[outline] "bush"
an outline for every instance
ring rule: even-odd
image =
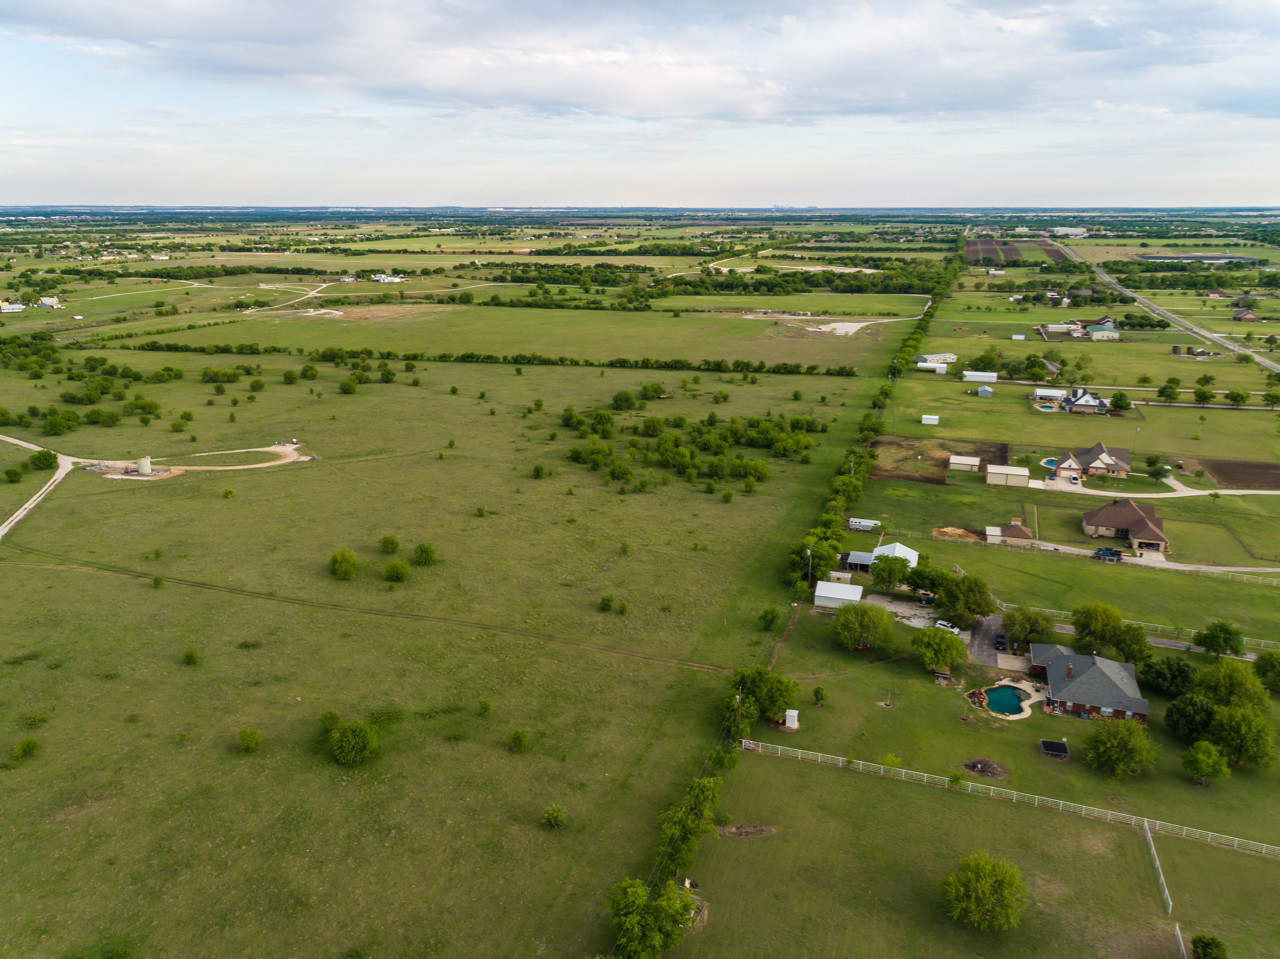
[[[395,559],[388,563],[384,571],[384,578],[387,582],[400,583],[407,581],[410,569],[408,563],[400,559]]]
[[[478,715],[482,717],[488,717],[492,712],[492,703],[488,700],[478,700]]]
[[[333,576],[340,580],[349,580],[354,577],[358,564],[354,553],[349,549],[344,547],[335,552],[329,561],[329,569]]]
[[[608,612],[612,610],[613,606],[613,597],[610,595],[602,595],[599,602],[599,610],[603,612]]]
[[[239,747],[241,751],[247,753],[256,752],[261,746],[262,741],[260,735],[256,729],[251,728],[247,728],[239,731]]]
[[[769,606],[764,609],[758,617],[758,621],[762,629],[766,631],[771,631],[779,620],[781,615],[778,609],[774,606]]]
[[[323,730],[327,733],[339,727],[342,722],[340,715],[333,711],[326,711],[319,716],[318,720]]]
[[[8,482],[15,484],[21,482],[23,475],[21,469],[15,468],[7,468],[5,471],[5,477]]]
[[[48,470],[57,468],[57,458],[56,454],[49,450],[39,450],[32,455],[28,460],[32,469],[39,470]]]
[[[152,581],[153,588],[160,589],[163,585],[164,581],[163,577],[159,575],[154,575]]]
[[[869,603],[848,603],[838,610],[835,619],[835,630],[838,641],[849,650],[854,651],[872,648],[883,648],[891,643],[893,632],[893,617],[884,607]]]
[[[1155,767],[1157,758],[1156,747],[1145,727],[1135,720],[1110,718],[1093,723],[1091,731],[1086,737],[1084,746],[1085,758],[1089,765],[1115,777],[1144,775]]]
[[[541,817],[542,824],[552,829],[558,829],[562,828],[566,820],[566,812],[564,806],[557,804],[553,804],[545,808]]]
[[[1225,944],[1219,937],[1206,935],[1192,937],[1192,959],[1229,959]]]
[[[181,660],[182,664],[190,666],[198,665],[200,658],[198,652],[193,648],[188,648],[182,653]]]
[[[434,547],[430,544],[424,543],[418,543],[414,550],[414,564],[421,566],[431,566],[436,564],[438,560]]]
[[[13,747],[12,754],[13,760],[22,761],[34,754],[38,749],[38,741],[33,738],[26,738]]]
[[[957,870],[944,878],[942,888],[949,915],[954,919],[972,928],[987,932],[1000,932],[1016,928],[1020,921],[1020,912],[1026,907],[1028,900],[1028,888],[1017,867],[1012,862],[994,859],[985,851],[979,851],[962,859]]]
[[[283,371],[283,382],[287,385],[293,385],[297,383],[299,379],[298,371],[289,370]]]
[[[233,498],[235,494],[233,489],[228,488],[224,488],[222,491],[223,498]]]
[[[827,698],[827,693],[824,687],[818,686],[813,689],[813,697],[815,706],[822,706],[825,702]]]
[[[400,545],[398,539],[392,535],[385,535],[379,541],[379,547],[382,552],[389,554],[394,554],[399,551]]]
[[[522,730],[514,730],[511,735],[508,742],[508,747],[512,753],[522,753],[526,751],[528,746],[528,735]]]
[[[338,763],[349,766],[365,761],[376,751],[378,744],[376,726],[356,720],[348,724],[338,726],[330,730],[329,739],[333,756]]]
[[[390,705],[371,711],[368,717],[368,722],[379,729],[385,729],[396,725],[403,721],[404,711],[400,706]]]
[[[357,388],[357,384],[355,380],[351,378],[346,378],[339,385],[340,393],[347,395],[354,394]]]

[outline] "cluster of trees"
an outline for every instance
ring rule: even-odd
[[[1273,687],[1280,687],[1280,657],[1273,654],[1251,669],[1239,660],[1225,659],[1198,671],[1182,660],[1183,666],[1155,665],[1143,672],[1144,679],[1175,697],[1166,709],[1165,722],[1171,733],[1191,747],[1184,756],[1184,765],[1199,782],[1222,778],[1229,774],[1229,764],[1269,765],[1274,759],[1274,727],[1270,720],[1270,696],[1263,675]]]
[[[1044,357],[1034,353],[1023,355],[1006,356],[1002,350],[992,345],[978,355],[967,361],[963,365],[965,369],[990,372],[1001,372],[1010,378],[1042,382],[1049,378],[1049,371]]]
[[[337,579],[345,581],[353,579],[358,571],[359,562],[354,552],[349,547],[341,547],[329,559],[329,571]],[[392,583],[406,582],[410,571],[409,563],[398,557],[389,561],[383,569],[383,579]],[[419,543],[413,548],[412,561],[415,566],[434,566],[440,561],[433,544]],[[400,544],[396,536],[386,535],[379,540],[379,548],[381,552],[394,556],[399,552]]]

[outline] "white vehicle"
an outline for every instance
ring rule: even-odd
[[[934,627],[945,629],[955,635],[959,635],[961,631],[958,627],[944,620],[937,620]]]

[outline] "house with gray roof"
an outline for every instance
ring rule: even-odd
[[[1031,644],[1031,675],[1045,677],[1048,688],[1047,708],[1056,713],[1068,713],[1083,718],[1095,716],[1146,720],[1149,712],[1149,701],[1141,696],[1133,665],[1086,654],[1055,644]]]

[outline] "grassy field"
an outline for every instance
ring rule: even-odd
[[[753,311],[765,310],[782,311],[797,311],[844,316],[880,316],[886,313],[906,317],[918,316],[928,303],[928,297],[920,295],[814,293],[773,296],[757,295],[747,296],[674,296],[655,301],[655,307],[662,309]]]
[[[729,778],[721,805],[740,823],[776,827],[775,835],[753,838],[717,838],[706,842],[696,874],[710,907],[707,927],[688,938],[681,952],[695,957],[732,955],[763,959],[799,954],[818,958],[857,955],[963,957],[986,955],[1034,957],[1063,954],[1085,957],[1170,959],[1177,956],[1172,920],[1164,916],[1154,873],[1141,836],[1135,832],[922,787],[770,757],[747,756]],[[1031,889],[1031,902],[1020,929],[994,936],[967,931],[946,917],[937,885],[962,856],[982,848],[1019,866]],[[1270,923],[1263,942],[1276,943],[1276,928]]]

